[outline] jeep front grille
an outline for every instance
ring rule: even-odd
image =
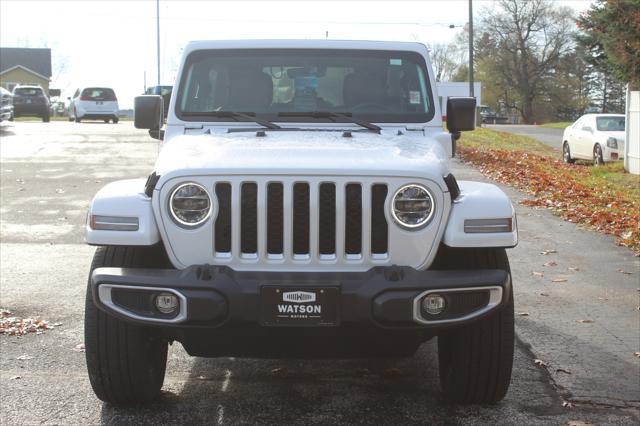
[[[386,259],[388,250],[388,229],[384,210],[388,189],[386,184],[354,182],[343,184],[318,180],[314,182],[250,182],[234,183],[220,182],[215,184],[214,192],[217,198],[218,210],[214,228],[214,255],[220,259],[239,257],[245,259],[265,258],[269,260],[286,259],[302,261],[313,259],[319,260],[336,261],[341,258],[354,260],[363,258]]]

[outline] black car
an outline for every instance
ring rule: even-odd
[[[43,122],[50,122],[49,100],[43,89],[40,86],[22,85],[20,86],[16,86],[13,90],[13,103],[14,109],[13,113],[14,117],[27,116],[36,116],[41,118]]]
[[[163,100],[164,108],[164,115],[165,119],[167,118],[172,91],[172,86],[154,86],[152,87],[148,87],[145,91],[144,95],[158,95],[162,96]]]

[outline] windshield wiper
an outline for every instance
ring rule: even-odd
[[[231,118],[236,121],[247,121],[254,122],[266,128],[271,129],[278,129],[282,128],[278,125],[269,121],[260,119],[255,117],[255,113],[246,113],[230,111],[205,111],[201,112],[183,112],[182,115],[189,116],[224,117]],[[243,120],[239,120],[239,118],[245,119]]]
[[[278,113],[278,116],[285,117],[301,117],[324,118],[332,119],[333,118],[343,118],[347,120],[352,123],[359,125],[367,129],[380,133],[381,127],[361,119],[354,118],[351,113],[345,112],[313,111],[308,112],[282,112]]]

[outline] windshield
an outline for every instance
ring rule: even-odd
[[[15,95],[22,96],[44,96],[43,91],[39,88],[28,88],[24,87],[22,88],[16,88],[15,91]]]
[[[625,116],[608,116],[606,117],[597,117],[596,122],[598,131],[625,131]]]
[[[169,95],[171,94],[172,86],[153,86],[155,87],[150,87],[146,90],[145,94],[150,95],[159,95],[164,96]]]
[[[81,100],[92,100],[113,101],[117,100],[115,94],[113,90],[109,88],[87,88],[82,91]]]
[[[413,52],[342,50],[261,49],[257,50],[206,50],[193,52],[187,59],[179,89],[176,113],[180,119],[194,121],[230,121],[227,115],[206,114],[217,111],[241,112],[277,121],[333,121],[336,117],[328,114],[310,115],[304,112],[333,112],[346,114],[373,122],[428,122],[435,114],[425,63],[421,55]]]

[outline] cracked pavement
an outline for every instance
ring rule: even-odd
[[[84,354],[73,349],[83,341],[83,303],[88,269],[94,249],[82,244],[82,232],[89,200],[102,185],[113,180],[148,175],[159,147],[144,131],[135,130],[130,122],[113,123],[20,122],[0,127],[1,186],[0,199],[0,306],[21,318],[39,317],[60,325],[39,335],[19,337],[0,335],[0,424],[163,424],[167,423],[190,424],[428,424],[565,424],[571,420],[600,424],[637,424],[640,420],[640,360],[633,353],[640,350],[640,264],[629,250],[614,245],[613,239],[563,221],[546,210],[537,210],[517,204],[525,195],[503,186],[517,208],[521,243],[509,253],[514,280],[517,342],[512,384],[505,400],[494,406],[459,406],[443,400],[439,390],[435,341],[427,342],[413,357],[393,360],[295,361],[224,358],[216,359],[190,358],[178,343],[170,348],[167,375],[161,399],[146,407],[117,408],[100,402],[91,391],[85,369]],[[456,161],[453,168],[458,179],[487,180],[476,171]],[[535,358],[546,362],[546,369],[535,364]],[[566,400],[575,406],[562,407]],[[18,360],[23,354],[33,359]],[[539,254],[552,249],[558,253]],[[551,282],[557,277],[568,281]]]

